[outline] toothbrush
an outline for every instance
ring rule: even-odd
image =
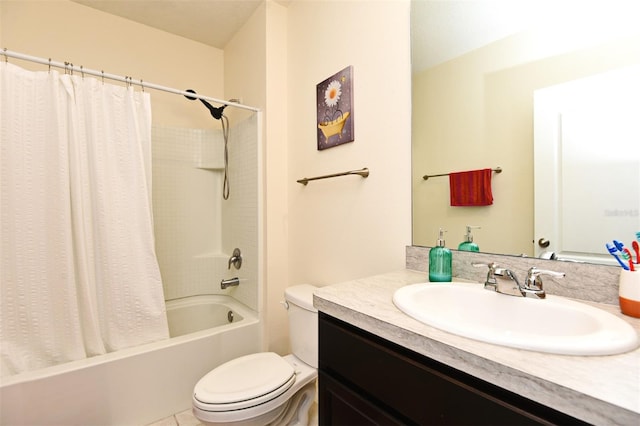
[[[621,241],[613,239],[613,245],[620,251],[622,251],[623,250],[625,246],[624,245]]]
[[[627,247],[623,248],[624,253],[626,253],[628,257],[628,258],[625,259],[628,260],[629,266],[629,270],[631,271],[635,271],[633,259],[631,255],[631,253]]]
[[[618,251],[616,247],[612,244],[608,242],[607,242],[605,246],[609,252],[617,261],[623,269],[628,270],[629,270],[629,268],[626,264],[622,262],[618,256]]]
[[[640,243],[639,245],[638,241],[633,241],[632,244],[632,246],[635,252],[636,258],[636,264],[640,264]]]
[[[630,257],[630,253],[626,248],[623,243],[618,240],[613,239],[613,247],[614,245],[616,250],[617,248],[617,254],[622,257],[625,261],[628,261]]]
[[[625,247],[623,243],[617,240],[613,240],[614,245],[625,260],[628,261],[630,271],[635,271],[634,265],[633,258],[629,249]]]
[[[618,251],[621,256],[626,260],[629,260],[630,255],[629,251],[625,249],[625,247],[623,243],[617,240],[613,240],[613,243],[615,247]]]

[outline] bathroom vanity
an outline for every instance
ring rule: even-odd
[[[572,356],[548,354],[498,346],[454,335],[423,324],[402,313],[392,302],[393,292],[405,285],[429,281],[426,273],[409,270],[396,272],[324,287],[316,292],[313,302],[320,312],[319,327],[319,412],[321,424],[581,424],[640,424],[640,349],[614,356]],[[615,305],[593,304],[622,317]],[[625,317],[636,329],[640,331],[640,320]]]

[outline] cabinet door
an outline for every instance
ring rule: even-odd
[[[403,422],[395,418],[353,390],[320,371],[319,374],[318,391],[321,408],[319,412],[319,425],[341,426],[390,425],[403,425]]]
[[[447,425],[451,424],[502,425],[550,424],[556,422],[566,424],[575,423],[577,420],[548,408],[411,351],[321,313],[319,329],[320,348],[319,353],[320,387],[331,388],[328,392],[320,392],[320,419],[327,420],[321,424],[390,424]],[[371,422],[334,423],[338,412],[346,411],[349,407]],[[339,393],[343,407],[336,409],[336,397]],[[330,390],[338,388],[335,383],[341,385],[339,392]],[[354,400],[367,402],[359,406]]]

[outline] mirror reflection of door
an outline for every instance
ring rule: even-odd
[[[538,90],[534,94],[534,139],[535,244],[535,256],[547,257],[552,253],[560,259],[616,264],[605,248],[605,243],[617,239],[630,245],[640,227],[640,66],[635,66]],[[541,247],[539,240],[549,240],[549,246]]]

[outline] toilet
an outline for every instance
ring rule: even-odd
[[[214,369],[201,378],[195,386],[192,399],[193,405],[193,413],[203,424],[240,426],[291,425],[304,426],[308,424],[310,409],[315,399],[318,361],[318,312],[313,306],[313,293],[318,287],[306,284],[289,287],[285,291],[285,300],[284,304],[288,311],[290,338],[292,354],[281,356],[272,352],[255,353],[231,360]]]

